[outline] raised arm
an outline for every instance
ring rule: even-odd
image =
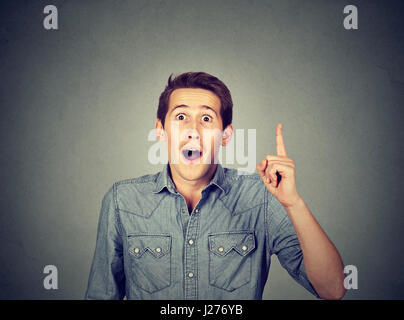
[[[265,159],[257,165],[257,170],[269,192],[276,197],[285,209],[291,221],[296,232],[303,255],[307,276],[313,286],[321,298],[326,299],[341,299],[345,294],[346,290],[343,285],[344,277],[342,260],[337,250],[324,231],[314,217],[303,200],[298,193],[296,188],[295,169],[294,161],[287,156],[283,137],[281,124],[278,124],[276,130],[276,141],[277,155],[267,155]]]

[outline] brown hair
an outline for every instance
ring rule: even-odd
[[[164,121],[168,110],[170,94],[176,89],[185,88],[199,88],[212,91],[214,93],[219,97],[221,104],[220,112],[222,119],[223,129],[225,129],[228,125],[232,123],[232,112],[233,104],[230,92],[224,83],[216,77],[203,72],[186,72],[175,77],[171,74],[168,79],[168,83],[160,96],[157,114],[157,118],[161,120],[163,127],[164,125]]]

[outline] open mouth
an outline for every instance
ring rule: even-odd
[[[186,148],[182,150],[182,153],[185,159],[189,161],[195,161],[201,158],[202,156],[202,151],[200,151],[196,149],[188,149]]]

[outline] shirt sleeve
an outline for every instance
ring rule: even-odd
[[[311,293],[318,298],[320,297],[308,279],[305,269],[303,255],[298,238],[292,223],[287,213],[282,205],[274,196],[267,192],[267,205],[266,212],[268,248],[271,251],[270,254],[276,254],[282,267],[287,270],[291,277]]]
[[[86,292],[85,299],[92,300],[123,299],[125,295],[125,278],[123,260],[123,248],[115,204],[114,197],[116,189],[114,184],[105,195],[102,201],[102,205],[99,217],[96,245],[92,263]]]

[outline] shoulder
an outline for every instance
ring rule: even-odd
[[[248,173],[244,171],[241,171],[237,169],[224,168],[225,177],[226,181],[226,184],[230,191],[240,190],[246,191],[252,189],[252,191],[262,191],[263,188],[266,189],[263,183],[261,178],[258,173]]]
[[[125,179],[116,181],[108,191],[107,194],[112,193],[114,200],[116,209],[120,212],[127,212],[143,216],[148,212],[153,209],[154,203],[162,197],[162,195],[152,192],[155,190],[156,182],[160,172],[153,174],[146,174],[138,177]]]
[[[251,182],[262,181],[261,178],[257,172],[250,173],[242,170],[229,168],[223,168],[226,177],[229,181],[242,183],[248,182],[246,183]]]
[[[228,189],[227,196],[231,199],[238,198],[237,206],[245,208],[266,204],[265,205],[269,215],[279,215],[283,216],[283,207],[279,202],[268,190],[265,186],[259,174],[255,172],[253,173],[249,173],[234,169],[224,168],[226,180],[226,185]]]
[[[248,173],[235,169],[224,168],[225,176],[226,196],[221,199],[230,207],[234,206],[233,211],[242,212],[258,206],[261,206],[268,201],[268,192],[261,178],[258,173]]]
[[[137,191],[143,193],[145,193],[152,192],[155,186],[156,181],[160,173],[159,171],[158,173],[152,174],[147,174],[137,177],[125,179],[117,181],[114,183],[114,187],[116,191],[121,193],[127,191]]]

